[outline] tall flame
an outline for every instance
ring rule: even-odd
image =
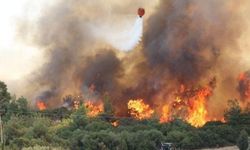
[[[163,106],[162,111],[162,116],[160,118],[160,123],[162,123],[170,121],[170,117],[171,113],[170,115],[170,109],[168,104],[167,104]]]
[[[149,105],[144,103],[142,99],[137,99],[139,100],[130,100],[128,103],[128,109],[131,116],[137,119],[141,120],[150,118],[154,112],[154,110],[150,108],[150,106]]]
[[[198,90],[195,96],[193,97],[189,100],[190,104],[190,106],[188,110],[188,114],[187,121],[188,122],[192,125],[196,127],[199,127],[204,125],[207,121],[207,114],[206,103],[207,97],[211,95],[211,91],[210,88],[203,88],[199,90]]]
[[[180,89],[174,101],[170,102],[169,104],[165,104],[162,108],[161,116],[160,121],[161,123],[170,121],[174,118],[176,117],[184,120],[196,127],[198,127],[203,126],[208,120],[209,122],[207,109],[206,107],[207,101],[209,97],[212,93],[212,88],[209,86],[201,88],[195,89],[186,89],[182,84],[180,88]]]

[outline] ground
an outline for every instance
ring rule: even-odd
[[[200,149],[203,150],[239,150],[237,146],[231,146],[229,147],[218,148],[206,149]]]

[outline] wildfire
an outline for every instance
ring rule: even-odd
[[[207,114],[208,114],[206,106],[209,96],[211,96],[212,92],[212,88],[209,86],[203,87],[198,88],[186,89],[181,86],[181,89],[177,95],[175,100],[170,103],[163,106],[161,112],[160,123],[168,122],[172,120],[171,119],[176,117],[185,120],[192,125],[196,127],[198,127],[202,126],[208,121],[209,121]],[[142,99],[138,99],[140,100],[130,100],[128,103],[128,107],[130,115],[135,118],[141,120],[150,118],[154,112],[154,110],[148,105],[144,103]]]
[[[36,106],[37,104],[37,108],[41,111],[46,109],[46,104],[45,103],[41,101],[37,101]]]
[[[137,99],[139,100],[130,100],[128,103],[128,109],[131,116],[137,119],[141,120],[150,118],[154,112],[154,110],[150,108],[150,106],[144,103],[142,99]]]
[[[190,106],[188,110],[188,115],[187,122],[188,122],[192,125],[198,127],[202,126],[208,121],[207,118],[207,113],[206,104],[207,98],[211,95],[211,91],[210,88],[202,88],[197,91],[194,97],[193,97],[189,100],[190,104]]]
[[[162,109],[162,115],[160,119],[160,123],[162,123],[170,121],[170,117],[171,113],[170,115],[170,109],[168,104],[166,105],[164,105]]]
[[[176,97],[174,101],[170,103],[163,106],[160,121],[161,123],[170,121],[171,119],[176,117],[185,120],[192,125],[196,127],[198,127],[202,126],[208,121],[206,104],[209,97],[212,93],[212,88],[209,86],[201,88],[193,89],[187,89],[182,86],[184,85],[182,85],[179,92],[178,92]]]
[[[200,127],[204,125],[208,121],[222,120],[224,119],[214,118],[214,116],[209,116],[207,108],[207,103],[209,99],[213,92],[215,80],[214,78],[211,82],[205,86],[201,87],[189,87],[182,84],[178,90],[172,93],[169,100],[166,100],[167,103],[163,104],[160,108],[153,108],[149,105],[145,103],[143,99],[131,100],[127,103],[128,111],[129,115],[134,118],[140,120],[146,119],[150,119],[155,112],[155,111],[159,112],[160,116],[159,121],[161,123],[168,122],[174,119],[174,118],[178,118],[183,120],[187,122],[196,127]],[[70,106],[74,109],[79,109],[82,102],[87,109],[87,115],[90,117],[94,117],[98,115],[104,111],[104,105],[101,99],[97,100],[83,99],[79,96],[76,98],[68,97],[65,100],[65,106]],[[242,73],[239,78],[241,87],[242,91],[246,90],[250,92],[250,74],[248,78],[248,76]],[[43,101],[39,100],[36,105],[41,110],[45,110],[47,107]],[[109,122],[115,127],[119,126],[119,121],[115,121]],[[90,91],[94,91],[94,86],[91,86]],[[247,95],[246,93],[243,94]]]
[[[250,72],[244,72],[246,73],[241,73],[239,76],[239,84],[238,88],[241,95],[242,99],[250,99]]]
[[[87,115],[90,117],[94,117],[101,113],[102,111],[103,113],[104,107],[103,109],[103,104],[101,103],[94,103],[90,101],[88,101],[84,103],[85,106],[88,110]]]

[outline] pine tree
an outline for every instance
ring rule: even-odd
[[[0,111],[6,112],[4,111],[6,111],[8,106],[10,102],[11,97],[9,92],[7,91],[7,87],[5,83],[0,81]]]
[[[246,131],[244,130],[243,129],[240,133],[240,135],[237,141],[237,145],[240,150],[247,150],[248,146],[248,135]]]

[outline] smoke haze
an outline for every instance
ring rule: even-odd
[[[100,0],[98,1],[82,0],[71,2],[64,0],[46,9],[31,31],[24,27],[29,26],[30,22],[23,24],[20,28],[21,33],[26,32],[24,39],[31,39],[45,54],[45,63],[31,75],[25,95],[29,97],[32,101],[43,100],[52,108],[61,106],[63,97],[70,95],[85,95],[84,89],[93,85],[98,96],[108,95],[115,107],[117,114],[126,115],[127,111],[126,104],[129,99],[143,99],[155,109],[160,110],[163,105],[170,103],[181,86],[188,88],[194,88],[205,85],[216,77],[216,86],[213,86],[213,94],[207,102],[208,112],[210,116],[221,116],[226,106],[226,101],[230,98],[240,98],[237,89],[237,76],[249,66],[241,54],[248,52],[240,46],[243,33],[247,28],[247,22],[244,17],[244,0],[240,3],[233,0],[162,0],[154,2],[144,1],[131,1],[124,2]],[[146,11],[145,26],[142,43],[129,53],[123,53],[106,42],[113,37],[106,34],[126,26],[126,22],[131,23],[139,7],[144,7]],[[219,107],[216,111],[209,111]]]

